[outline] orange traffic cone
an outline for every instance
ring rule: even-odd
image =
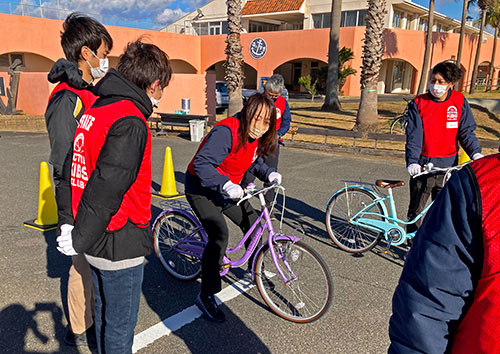
[[[164,165],[162,177],[161,188],[159,193],[153,193],[153,196],[166,199],[179,196],[176,187],[175,175],[172,157],[171,148],[167,146],[165,150],[164,161]]]
[[[58,223],[57,208],[55,197],[47,162],[41,162],[40,167],[39,187],[38,210],[38,216],[36,220],[24,222],[24,225],[31,228],[42,231],[47,231],[56,228]]]

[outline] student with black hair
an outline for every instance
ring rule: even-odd
[[[80,120],[75,134],[72,159],[67,159],[65,165],[71,163],[71,191],[74,226],[67,224],[61,226],[63,232],[57,239],[59,251],[69,256],[83,253],[91,267],[96,302],[95,323],[99,353],[116,354],[131,353],[142,285],[145,256],[149,255],[153,247],[153,237],[150,224],[151,214],[151,186],[152,180],[151,157],[151,136],[147,120],[162,97],[163,90],[169,83],[172,71],[167,55],[155,45],[144,43],[139,40],[127,45],[124,53],[120,56],[117,71],[112,69],[94,88],[99,98]]]
[[[245,234],[259,217],[248,201],[236,205],[237,200],[244,196],[244,192],[240,184],[247,170],[263,181],[281,183],[281,175],[265,164],[263,157],[273,152],[277,145],[276,124],[276,110],[273,99],[264,94],[258,93],[251,96],[244,106],[242,111],[235,115],[219,122],[204,139],[188,167],[185,177],[185,191],[187,199],[208,235],[208,242],[202,255],[202,274],[201,291],[196,300],[196,305],[208,319],[217,322],[223,322],[226,318],[213,296],[221,290],[220,268],[228,242],[229,234],[224,215],[240,227]]]
[[[50,95],[45,117],[51,149],[49,161],[52,165],[58,211],[59,225],[73,223],[70,196],[63,193],[61,187],[64,161],[71,149],[77,125],[85,110],[89,109],[97,98],[91,91],[91,85],[92,81],[104,75],[108,67],[108,61],[107,56],[113,45],[112,39],[105,27],[94,19],[78,13],[72,13],[65,20],[61,34],[61,43],[66,59],[59,59],[54,65],[48,75],[48,80],[52,83],[58,83]],[[89,266],[83,255],[72,256],[72,265],[69,272],[67,301],[70,326],[67,331],[64,341],[67,345],[95,347],[95,331],[93,327],[93,309],[94,305],[92,280]]]
[[[406,130],[406,164],[408,173],[413,176],[421,172],[422,168],[425,164],[431,163],[436,167],[445,168],[458,165],[458,143],[474,161],[482,157],[480,145],[475,135],[476,123],[469,105],[463,94],[453,89],[454,84],[459,81],[463,75],[462,70],[452,62],[441,62],[432,69],[428,92],[417,97],[408,104],[408,124]],[[407,215],[409,220],[413,219],[424,209],[429,197],[434,200],[443,186],[443,174],[428,174],[414,178],[410,178],[410,201]],[[416,231],[421,222],[407,225],[407,233]]]

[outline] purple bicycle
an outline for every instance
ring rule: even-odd
[[[237,204],[254,197],[259,197],[262,210],[257,220],[234,249],[226,249],[226,255],[240,250],[247,239],[251,237],[250,245],[239,260],[231,260],[225,256],[220,274],[222,276],[226,275],[231,267],[239,267],[246,263],[252,254],[256,252],[252,266],[252,278],[265,302],[276,314],[292,322],[303,323],[314,321],[323,315],[329,307],[333,296],[333,282],[329,271],[321,257],[309,246],[301,242],[299,238],[274,231],[269,211],[264,200],[264,193],[273,187],[283,193],[283,207],[281,213],[280,231],[282,227],[285,196],[283,187],[276,184],[269,187],[260,189],[250,186],[245,190],[245,195]],[[206,233],[196,216],[189,211],[189,205],[178,207],[171,207],[163,211],[157,218],[153,226],[155,251],[165,270],[175,278],[184,281],[196,279],[201,271],[201,257],[208,238]],[[257,245],[264,232],[268,232],[268,239],[257,250]]]

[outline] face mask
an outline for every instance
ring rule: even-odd
[[[448,89],[448,85],[429,84],[429,90],[432,95],[437,98],[441,98],[444,94],[446,94]]]
[[[109,63],[108,58],[101,59],[97,57],[97,55],[91,51],[91,52],[95,57],[99,59],[99,64],[100,64],[98,68],[93,68],[90,63],[86,61],[89,66],[90,66],[91,70],[91,74],[94,79],[97,79],[103,77],[107,72],[109,67]]]
[[[162,98],[158,99],[153,98],[155,97],[150,97],[151,102],[153,107],[158,107],[159,102],[160,104],[161,99]]]
[[[263,131],[255,127],[251,127],[249,132],[249,136],[253,139],[258,139],[262,137],[267,131]]]

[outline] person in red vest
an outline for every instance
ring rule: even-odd
[[[406,163],[408,173],[413,176],[421,172],[422,168],[425,164],[432,163],[436,167],[445,168],[458,165],[458,143],[473,160],[483,157],[480,145],[475,135],[476,124],[471,109],[463,94],[453,89],[454,84],[459,81],[463,75],[462,70],[452,62],[442,62],[433,67],[428,92],[417,97],[408,104],[408,124],[406,130]],[[433,201],[443,186],[443,174],[430,174],[410,179],[410,201],[407,215],[409,220],[414,219],[425,207],[430,195]],[[421,223],[421,218],[418,222],[407,226],[407,232],[415,232]]]
[[[281,183],[281,175],[265,164],[262,157],[272,153],[277,144],[276,133],[276,109],[273,101],[265,94],[258,93],[251,96],[244,106],[242,111],[235,116],[227,118],[219,122],[204,139],[188,167],[185,178],[185,191],[187,199],[208,235],[208,241],[202,257],[202,276],[201,291],[196,300],[196,305],[209,320],[222,323],[226,317],[217,304],[214,295],[221,290],[220,269],[229,238],[228,228],[224,216],[225,215],[246,233],[259,216],[247,200],[238,206],[235,201],[245,195],[240,183],[246,171],[250,171],[260,179],[264,181]]]
[[[80,120],[75,134],[72,158],[65,161],[71,163],[70,183],[74,226],[67,224],[61,226],[62,233],[57,239],[59,251],[66,255],[84,254],[91,267],[95,296],[95,324],[99,353],[131,353],[142,285],[145,257],[151,253],[153,246],[153,237],[150,224],[151,214],[151,136],[147,121],[161,98],[163,90],[169,83],[172,72],[167,55],[155,45],[135,41],[127,45],[124,53],[120,56],[117,71],[112,69],[94,88],[99,98]]]
[[[291,121],[291,115],[289,105],[285,98],[281,96],[282,93],[285,88],[283,76],[279,74],[275,74],[266,81],[264,88],[264,93],[270,97],[275,102],[276,112],[276,129],[279,143],[273,153],[270,154],[264,157],[264,162],[270,167],[274,167],[277,171],[279,161],[280,145],[285,145],[281,139],[289,130]],[[244,188],[250,183],[254,182],[255,176],[250,172],[248,170],[245,174],[241,183],[242,187]],[[273,201],[275,194],[275,190],[270,190],[265,195],[265,199],[268,206],[270,206]],[[270,182],[264,182],[264,187],[270,186]]]
[[[500,221],[498,214],[500,203],[500,154],[488,156],[473,162],[454,174],[437,197],[418,232],[414,244],[410,250],[392,301],[393,312],[389,326],[390,345],[389,354],[424,353],[481,354],[500,353]]]
[[[66,59],[59,59],[54,65],[48,75],[48,80],[52,83],[58,83],[50,95],[45,115],[46,124],[51,148],[49,162],[53,167],[53,176],[58,212],[58,222],[59,226],[73,223],[70,198],[62,193],[61,182],[64,174],[63,169],[64,161],[71,149],[77,125],[84,112],[90,108],[97,98],[91,91],[92,87],[91,82],[105,74],[108,68],[107,57],[113,45],[112,39],[105,27],[94,19],[78,13],[72,13],[66,18],[61,35],[61,43]],[[96,347],[95,332],[93,325],[93,310],[94,300],[91,273],[88,263],[83,255],[77,255],[72,258],[72,265],[69,272],[67,302],[68,302],[69,326],[64,340],[67,345]]]

